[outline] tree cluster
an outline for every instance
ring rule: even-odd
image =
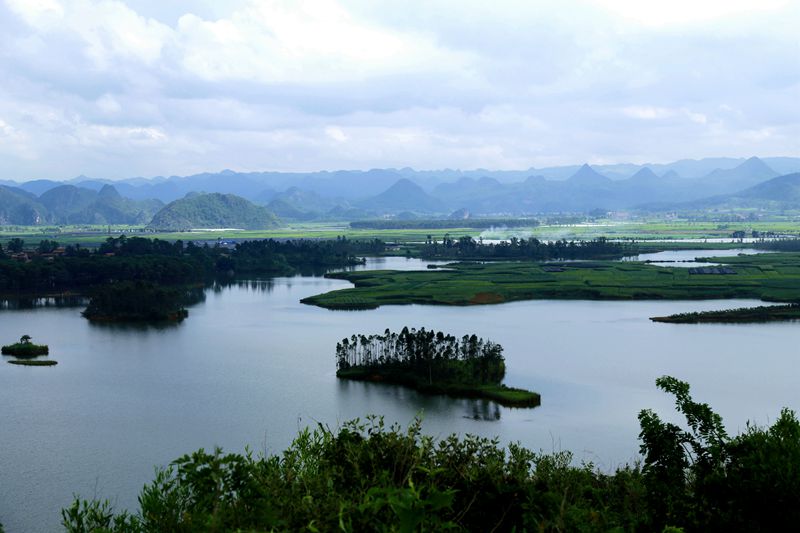
[[[357,367],[379,368],[392,370],[409,371],[425,380],[467,383],[499,384],[505,375],[505,368],[502,346],[491,341],[487,341],[474,335],[465,335],[461,338],[438,331],[404,327],[399,334],[388,329],[381,335],[353,335],[336,344],[337,369],[341,371]]]
[[[497,243],[484,243],[469,236],[453,239],[446,235],[441,243],[429,238],[421,250],[421,256],[428,259],[498,260],[512,259],[544,261],[551,260],[592,259],[608,259],[617,258],[637,253],[629,245],[610,241],[603,237],[587,241],[541,241],[535,238],[523,239],[512,237],[508,240]]]
[[[196,245],[192,242],[175,241],[122,236],[108,239],[94,251],[77,245],[66,246],[64,255],[57,257],[42,257],[32,252],[30,262],[15,261],[0,255],[0,292],[37,292],[81,289],[121,281],[145,281],[165,285],[178,285],[208,281],[220,275],[245,274],[286,275],[304,267],[335,267],[357,264],[362,261],[355,254],[382,251],[384,244],[380,241],[352,241],[341,238],[330,241],[285,241],[269,240],[240,242],[232,249],[221,246]],[[8,243],[9,251],[23,250],[24,242],[16,238]],[[52,241],[43,241],[39,247],[50,250],[58,245]]]

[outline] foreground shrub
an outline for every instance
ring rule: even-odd
[[[800,424],[792,411],[785,410],[770,428],[749,427],[741,436],[728,437],[720,417],[706,404],[693,401],[688,384],[667,376],[656,381],[659,387],[675,396],[677,409],[685,416],[687,428],[665,422],[649,409],[640,413],[643,465],[626,466],[611,474],[598,471],[592,464],[575,465],[571,453],[540,454],[514,443],[503,449],[495,439],[450,436],[438,442],[422,434],[419,420],[404,431],[397,426],[386,427],[380,418],[349,422],[336,431],[321,427],[303,430],[284,453],[267,457],[199,451],[176,460],[141,491],[137,513],[115,513],[107,502],[77,500],[61,514],[67,531],[159,532],[308,530],[313,531],[621,531],[791,531],[800,520]]]

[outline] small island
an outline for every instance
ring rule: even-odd
[[[92,293],[89,304],[82,314],[87,320],[98,322],[180,322],[188,316],[188,311],[182,306],[187,298],[186,292],[175,288],[159,286],[153,283],[140,281],[134,282],[125,281],[104,285],[96,288]]]
[[[683,324],[718,323],[757,323],[800,320],[800,304],[793,303],[786,305],[762,306],[714,311],[683,313],[659,317],[651,317],[651,321],[657,322]]]
[[[540,394],[522,389],[511,388],[501,384],[505,374],[505,365],[502,346],[473,335],[460,338],[440,332],[405,327],[399,334],[386,329],[383,335],[354,335],[336,344],[337,378],[403,385],[427,394],[442,394],[457,397],[488,399],[508,407],[537,407],[541,404]]]
[[[8,363],[11,364],[25,366],[54,366],[58,364],[58,362],[54,360],[42,360],[19,359],[15,360],[9,360]]]
[[[32,338],[28,335],[23,335],[18,343],[3,346],[0,350],[3,355],[9,355],[19,357],[35,357],[49,354],[49,347],[46,345],[39,345],[32,343]]]

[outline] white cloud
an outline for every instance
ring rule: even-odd
[[[664,108],[649,106],[629,106],[622,109],[623,113],[629,117],[644,120],[652,120],[668,118],[674,116],[674,110]]]
[[[424,36],[400,32],[357,19],[333,0],[305,0],[296,2],[265,0],[251,3],[228,18],[212,21],[188,13],[179,19],[176,35],[182,67],[207,81],[234,80],[267,82],[331,82],[359,80],[372,76],[431,70],[447,65],[447,69],[460,67],[464,60],[459,55],[439,48]]]
[[[756,12],[777,10],[786,6],[790,0],[638,0],[592,0],[593,2],[622,16],[648,26],[665,26],[698,23],[738,15],[745,15]]]
[[[369,0],[242,0],[235,2],[125,2],[118,0],[0,0],[0,149],[4,155],[0,178],[41,177],[62,178],[83,173],[107,177],[155,174],[179,174],[219,168],[303,170],[394,166],[523,168],[589,160],[665,160],[686,157],[796,154],[800,123],[800,46],[795,33],[800,24],[800,2],[754,0],[654,2],[639,0],[500,0],[490,3],[433,0],[386,3]]]
[[[328,137],[337,142],[341,143],[349,140],[349,136],[340,128],[335,126],[329,126],[325,128],[325,132]]]

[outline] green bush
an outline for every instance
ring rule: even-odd
[[[750,427],[740,436],[729,438],[719,417],[708,405],[692,400],[688,384],[667,376],[656,381],[659,387],[675,396],[678,411],[685,416],[687,428],[664,422],[650,410],[640,412],[643,463],[603,474],[591,464],[575,465],[571,453],[540,454],[515,444],[500,448],[498,441],[471,436],[450,436],[438,442],[422,434],[419,420],[403,431],[397,426],[385,427],[380,417],[347,423],[335,432],[321,426],[303,430],[284,453],[267,457],[199,451],[176,460],[141,491],[137,513],[115,513],[107,502],[77,500],[62,513],[64,527],[71,532],[104,531],[124,532],[257,531],[309,530],[314,531],[606,531],[792,531],[800,519],[800,424],[792,411],[785,410],[771,428]]]

